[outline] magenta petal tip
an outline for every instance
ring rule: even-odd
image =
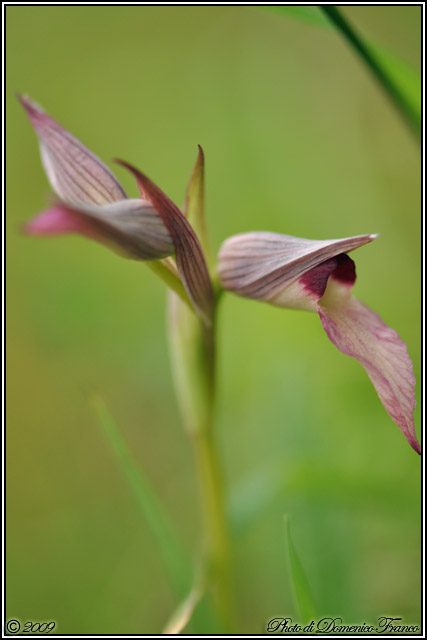
[[[80,233],[84,235],[87,230],[87,226],[84,221],[80,220],[70,213],[65,207],[59,206],[55,206],[50,209],[44,211],[35,216],[33,219],[23,225],[22,229],[25,234],[37,236],[45,236],[60,235],[70,233]]]

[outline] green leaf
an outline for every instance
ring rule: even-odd
[[[181,597],[187,592],[191,583],[191,564],[182,547],[165,512],[163,507],[150,485],[149,481],[137,464],[127,444],[109,412],[102,398],[97,394],[93,394],[90,399],[104,436],[111,450],[115,457],[131,491],[134,495],[143,516],[156,539],[172,584],[177,594]]]
[[[283,518],[285,530],[285,543],[290,577],[295,603],[300,619],[300,623],[308,623],[317,618],[316,608],[314,604],[313,597],[311,590],[302,565],[297,553],[291,536],[290,521],[289,515],[285,514]]]

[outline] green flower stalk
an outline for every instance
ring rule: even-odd
[[[216,349],[215,345],[216,319],[216,307],[218,296],[214,296],[211,322],[207,324],[199,317],[174,293],[169,292],[169,331],[172,365],[177,396],[185,426],[192,443],[197,473],[205,538],[204,542],[208,568],[207,572],[213,586],[215,600],[225,629],[233,628],[231,570],[231,559],[228,530],[225,512],[224,491],[214,434]],[[199,145],[199,154],[187,190],[183,211],[199,238],[205,255],[210,255],[204,213],[204,153]]]

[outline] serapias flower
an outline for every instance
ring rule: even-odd
[[[35,235],[58,235],[68,233],[78,233],[108,246],[125,257],[146,261],[160,260],[174,254],[179,275],[196,311],[206,322],[210,321],[213,298],[213,291],[202,250],[196,235],[180,210],[158,187],[143,174],[129,164],[118,161],[136,176],[141,195],[140,199],[129,199],[121,185],[109,169],[86,147],[26,96],[18,96],[39,138],[42,162],[51,186],[59,200],[49,209],[39,214],[24,227],[26,232]]]
[[[39,214],[25,226],[26,232],[35,235],[58,235],[68,233],[78,233],[107,245],[126,257],[143,260],[159,259],[171,255],[174,251],[172,239],[156,209],[147,200],[137,199],[128,199],[121,185],[108,168],[90,151],[80,142],[27,97],[23,95],[20,99],[39,138],[42,163],[52,188],[59,199],[52,207]]]
[[[395,331],[386,325],[379,316],[352,296],[351,291],[356,278],[355,265],[346,253],[376,239],[377,235],[368,235],[336,240],[313,241],[269,232],[253,232],[233,236],[225,241],[219,252],[219,276],[224,288],[245,297],[261,300],[277,306],[316,311],[329,338],[342,352],[355,358],[363,365],[388,413],[398,426],[414,450],[420,454],[421,450],[415,432],[413,413],[415,405],[414,387],[415,383],[412,365],[406,346]]]

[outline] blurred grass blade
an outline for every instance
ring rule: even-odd
[[[182,597],[188,591],[191,580],[190,574],[191,564],[177,538],[162,505],[152,489],[149,482],[137,464],[130,450],[101,397],[97,394],[92,394],[90,400],[98,418],[102,431],[109,446],[116,458],[120,468],[129,486],[137,501],[145,520],[156,539],[172,584],[178,595]]]
[[[282,5],[265,5],[264,8],[268,9],[280,14],[286,14],[310,23],[321,26],[329,26],[330,24],[328,18],[323,14],[318,6],[306,6],[298,5],[300,6]]]
[[[421,80],[420,73],[412,66],[392,52],[373,43],[369,43],[369,49],[379,62],[388,72],[393,78],[396,85],[400,91],[406,98],[408,106],[412,113],[417,131],[421,131]]]
[[[175,635],[181,633],[189,623],[199,602],[203,595],[206,585],[204,574],[200,571],[188,596],[178,607],[172,616],[165,628],[162,634],[171,635]]]
[[[421,131],[421,111],[413,103],[413,92],[407,90],[408,77],[404,83],[398,81],[403,70],[397,67],[394,59],[383,55],[378,56],[378,49],[367,45],[335,6],[322,4],[321,9],[357,52],[368,67],[409,124],[418,136]],[[419,82],[418,87],[418,100],[421,96],[421,86]]]
[[[189,622],[196,606],[200,599],[201,595],[198,591],[192,590],[187,598],[178,608],[165,628],[162,633],[165,635],[176,635],[182,632]]]
[[[318,26],[326,27],[333,26],[340,32],[362,59],[418,138],[421,131],[421,76],[417,70],[397,55],[376,44],[361,38],[338,9],[331,5],[322,5],[320,6],[264,6],[267,8],[283,15],[289,15]]]
[[[290,579],[294,596],[296,608],[300,617],[300,622],[305,623],[310,622],[318,617],[314,603],[312,593],[302,565],[298,556],[292,540],[290,526],[290,517],[286,513],[283,517],[285,532],[285,545],[287,554]]]

